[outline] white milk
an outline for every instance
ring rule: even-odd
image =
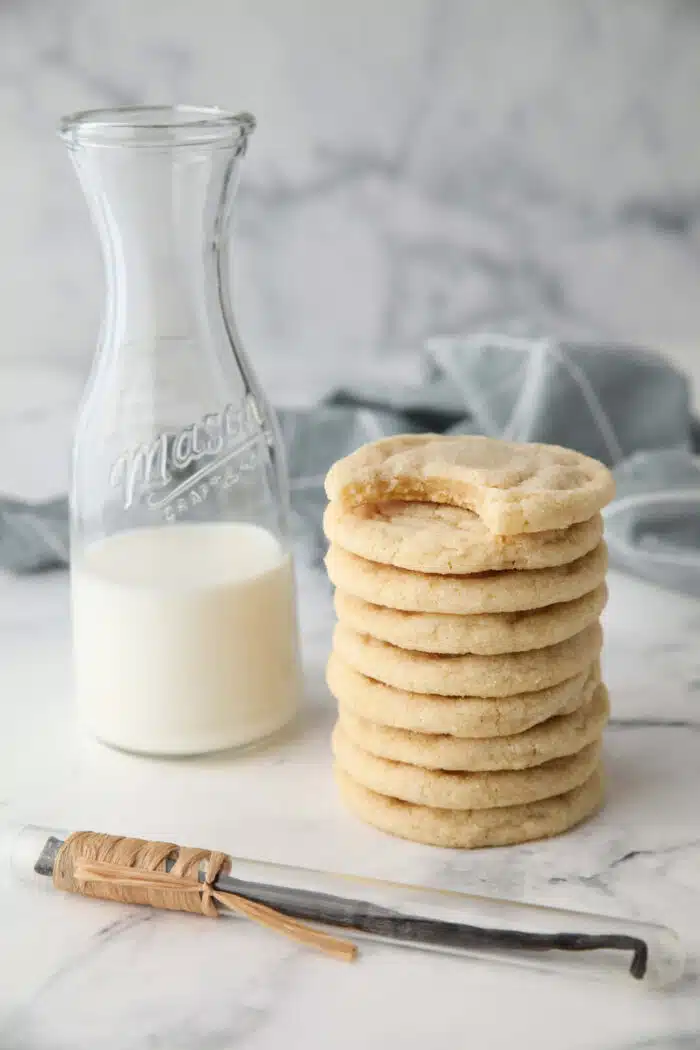
[[[83,720],[92,733],[105,742],[131,751],[161,754],[192,754],[242,745],[269,734],[289,721],[296,711],[300,687],[292,562],[273,535],[255,525],[222,523],[185,525],[131,531],[116,535],[89,547],[71,570],[77,703]]]

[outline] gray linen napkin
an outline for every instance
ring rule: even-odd
[[[548,442],[572,447],[602,460],[614,469],[618,495],[606,512],[606,533],[613,565],[667,586],[700,596],[700,463],[694,456],[700,449],[700,429],[690,413],[688,380],[656,353],[623,346],[582,345],[480,332],[471,337],[429,339],[423,358],[423,383],[406,387],[367,383],[340,390],[325,403],[309,410],[280,412],[280,422],[288,450],[295,532],[305,558],[316,565],[325,549],[320,523],[325,500],[322,481],[330,463],[367,441],[401,432],[479,433],[510,440]],[[66,506],[63,500],[32,507],[13,501],[0,501],[0,568],[22,573],[64,563],[67,558]]]

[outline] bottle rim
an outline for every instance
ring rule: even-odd
[[[58,129],[59,135],[70,149],[83,146],[172,147],[194,145],[244,146],[257,123],[251,113],[226,111],[218,106],[175,105],[129,106],[79,111],[61,118]]]

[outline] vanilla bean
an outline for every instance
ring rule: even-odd
[[[212,887],[223,893],[234,893],[251,901],[265,905],[293,918],[355,931],[408,945],[452,949],[489,951],[502,949],[511,952],[584,952],[600,950],[632,952],[629,974],[639,981],[645,977],[648,967],[648,945],[643,939],[623,934],[587,934],[571,932],[543,933],[483,927],[460,923],[414,917],[369,903],[319,892],[243,880],[231,875],[220,875]],[[36,874],[52,877],[57,854],[64,842],[53,836],[48,838],[34,866]],[[171,870],[175,862],[168,859],[165,870]]]

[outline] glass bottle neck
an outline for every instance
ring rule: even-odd
[[[146,346],[170,339],[193,339],[218,319],[227,322],[230,314],[227,233],[237,181],[239,146],[197,144],[162,148],[81,144],[72,150],[73,158],[102,239],[107,289],[103,342],[117,347],[131,344]]]

